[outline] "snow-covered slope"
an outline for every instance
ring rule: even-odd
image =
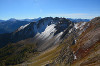
[[[39,33],[35,36],[38,36],[38,38],[46,39],[48,36],[50,38],[51,36],[51,39],[56,31],[56,28],[54,28],[55,26],[55,24],[50,24],[52,25],[47,26],[45,30],[43,31],[45,32]]]
[[[78,29],[80,28],[81,31],[82,27],[87,23],[85,22],[81,22],[83,23],[78,23],[74,24],[74,26],[77,30]]]
[[[18,27],[18,31],[22,30],[23,29],[29,25],[31,23],[27,24],[23,26],[22,25],[19,29]]]

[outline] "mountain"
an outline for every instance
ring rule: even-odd
[[[0,22],[0,34],[6,33],[10,33],[16,30],[21,26],[26,25],[24,24],[29,24],[31,22],[35,22],[41,19],[42,18],[30,19],[26,19],[20,20],[13,18],[10,19],[5,21],[2,20],[2,22]]]
[[[47,18],[44,18],[36,22],[31,22],[31,23],[24,26],[22,26],[12,33],[6,34],[4,34],[0,35],[1,41],[0,40],[1,51],[0,53],[5,52],[3,55],[2,53],[0,57],[2,57],[1,60],[5,59],[5,55],[7,54],[8,56],[12,56],[7,59],[9,60],[8,61],[4,63],[7,65],[20,63],[24,61],[24,57],[26,59],[28,58],[24,56],[28,56],[35,53],[35,54],[46,50],[56,45],[58,45],[57,43],[63,39],[60,38],[66,28],[70,28],[66,30],[69,30],[72,26],[73,25],[72,22],[70,20],[63,18],[57,18],[59,17],[54,18],[50,17],[45,17]],[[17,59],[15,61],[14,63],[11,61],[14,61],[14,59]],[[21,48],[17,51],[16,50],[17,48]],[[13,53],[15,50],[16,52],[14,54],[13,56]],[[4,51],[7,49],[9,49],[8,51]],[[15,54],[16,57],[14,58],[14,56]],[[19,53],[19,55],[16,54]],[[31,54],[28,54],[29,52]],[[22,57],[22,59],[19,58]],[[2,49],[4,48],[5,50]],[[10,50],[10,54],[9,52]],[[26,53],[27,51],[28,53]],[[10,58],[12,57],[12,59]],[[10,48],[11,47],[13,48]],[[19,62],[16,62],[17,61]]]
[[[17,31],[13,32],[12,36],[10,37],[13,39],[13,43],[14,42],[30,38],[34,39],[33,40],[32,42],[34,43],[34,42],[40,45],[38,45],[39,49],[38,47],[39,51],[41,51],[47,49],[48,47],[53,45],[58,42],[60,38],[59,38],[63,33],[63,31],[67,28],[71,27],[72,26],[72,22],[71,22],[68,20],[64,18],[60,18],[56,17],[57,18],[48,17],[46,18],[44,18],[40,20],[37,22],[32,22],[29,24],[19,28]],[[51,41],[49,45],[49,42],[47,46],[46,45],[47,41]],[[52,38],[55,36],[56,36],[53,41]],[[45,44],[46,47],[44,47]]]
[[[18,19],[12,18],[11,18],[8,20],[6,21],[14,22]]]
[[[10,33],[14,31],[21,26],[27,24],[31,22],[24,21],[12,20],[6,20],[8,21],[0,22],[0,34],[6,33]]]
[[[35,39],[39,41],[41,41],[41,37],[42,39],[42,41],[47,39],[47,38],[51,36],[52,39],[53,36],[60,34],[58,33],[62,33],[62,31],[63,31],[67,28],[72,26],[72,22],[71,22],[68,20],[64,18],[60,18],[56,17],[57,18],[47,17],[48,18],[44,18],[36,22],[31,22],[31,23],[24,26],[22,26],[12,33],[11,32],[11,36],[9,37],[11,40],[10,42],[10,39],[8,43],[11,42],[17,42],[21,40],[25,40],[26,39],[34,37],[32,38]],[[0,43],[4,45],[6,44],[2,43]],[[57,36],[59,37],[61,35]],[[46,36],[44,35],[47,34]],[[4,40],[3,38],[2,40]]]
[[[0,62],[1,66],[7,66],[11,65],[22,66],[28,65],[29,66],[42,66],[40,65],[47,66],[65,66],[70,65],[74,66],[94,65],[99,65],[100,51],[100,17],[97,17],[88,22],[76,22],[78,23],[72,22],[69,19],[63,18],[54,17],[56,18],[49,17],[45,17],[47,18],[43,18],[36,22],[32,22],[23,26],[20,27],[15,31],[11,33],[5,34],[1,34],[0,37],[0,47],[1,45],[0,52]]]
[[[73,22],[88,22],[92,19],[78,19],[66,18]]]

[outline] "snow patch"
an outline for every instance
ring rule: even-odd
[[[58,33],[55,39],[56,40],[55,43],[57,43],[58,42],[60,38],[63,33],[64,32],[60,32],[59,35]]]
[[[75,44],[76,42],[78,40],[75,40]]]
[[[75,54],[74,57],[75,61],[77,58]]]
[[[40,38],[44,39],[48,37],[56,32],[56,28],[54,28],[55,26],[55,24],[54,24],[47,26],[47,27],[44,32],[43,31],[40,35],[40,33],[38,34],[39,38]]]
[[[70,29],[69,32],[70,34],[72,31],[72,29]]]
[[[77,30],[79,27],[78,26],[78,22],[77,24],[74,24],[74,26]]]
[[[82,30],[84,25],[86,24],[86,22],[82,22],[79,26],[79,23],[74,24],[74,28],[79,29],[79,27],[81,31]]]
[[[57,36],[56,39],[58,39],[63,33],[64,32],[60,32]]]
[[[80,30],[82,30],[84,25],[87,23],[85,22],[83,22],[80,26]]]
[[[19,31],[23,29],[29,25],[31,23],[27,24],[23,26],[22,26],[17,30]]]

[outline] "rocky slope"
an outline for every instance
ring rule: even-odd
[[[78,23],[73,26],[76,28],[74,32],[73,30],[72,33],[67,37],[63,39],[65,40],[61,43],[66,45],[64,46],[66,47],[63,47],[60,54],[59,55],[52,63],[51,63],[47,65],[54,66],[68,66],[66,65],[71,66],[99,66],[100,62],[100,48],[99,50],[100,46],[100,17],[98,17],[93,19],[89,22],[84,24],[85,23]],[[75,35],[76,33],[76,37]],[[73,42],[74,40],[74,44]]]

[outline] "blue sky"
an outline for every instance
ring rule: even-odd
[[[11,18],[21,19],[28,18],[34,18],[43,17],[47,17],[51,16],[54,17],[58,16],[59,17],[74,18],[93,18],[99,16],[100,16],[100,0],[0,0],[0,19],[6,19],[4,20]]]

